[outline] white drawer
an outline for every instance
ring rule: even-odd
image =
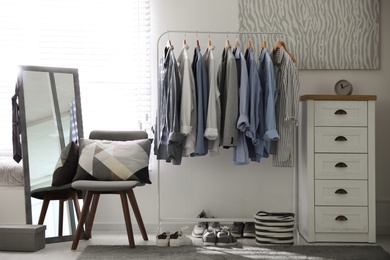
[[[315,154],[315,179],[367,179],[367,154]]]
[[[315,127],[315,152],[331,152],[354,153],[367,153],[367,128],[363,127]]]
[[[367,126],[367,101],[315,101],[315,126]]]
[[[315,232],[334,232],[341,233],[339,232],[350,233],[368,233],[368,207],[315,207]]]
[[[367,206],[368,197],[367,190],[368,192],[367,184],[367,180],[315,180],[315,205],[319,205],[350,206]]]

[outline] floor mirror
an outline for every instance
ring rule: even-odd
[[[19,89],[19,110],[21,130],[22,157],[23,161],[25,186],[26,224],[37,224],[43,201],[31,198],[31,191],[37,188],[51,186],[53,171],[60,155],[65,146],[73,139],[83,138],[83,134],[78,69],[34,66],[20,66],[17,85]],[[65,203],[64,216],[65,227],[61,236],[58,235],[58,202],[54,201],[49,204],[44,224],[46,228],[46,242],[48,243],[72,240],[75,229],[75,220],[72,202]]]

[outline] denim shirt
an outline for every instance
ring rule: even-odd
[[[237,139],[237,145],[238,146],[234,147],[233,158],[234,164],[241,165],[248,164],[249,162],[248,146],[246,138],[246,131],[248,131],[250,126],[249,123],[249,104],[250,92],[248,78],[248,71],[245,58],[239,46],[233,52],[235,56],[237,68],[237,72],[239,88],[239,117],[237,123],[238,134]]]
[[[194,56],[192,66],[192,68],[195,80],[195,85],[197,100],[197,129],[195,145],[194,153],[191,154],[191,156],[200,156],[208,154],[208,140],[204,137],[204,133],[206,128],[207,116],[208,94],[208,78],[207,74],[204,60],[200,50],[199,46],[194,49]]]
[[[249,110],[250,118],[250,129],[246,132],[246,136],[250,138],[255,149],[255,151],[249,150],[249,157],[252,159],[250,160],[259,162],[262,157],[263,157],[264,143],[261,135],[262,129],[261,130],[262,125],[260,120],[262,116],[261,99],[261,90],[260,79],[257,71],[257,67],[256,63],[254,59],[253,48],[246,49],[245,57],[247,64],[249,80],[250,96],[250,106]]]

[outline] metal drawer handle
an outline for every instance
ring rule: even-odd
[[[335,138],[335,141],[347,141],[347,138],[343,136],[339,136]]]
[[[346,111],[342,109],[338,109],[337,112],[336,110],[334,114],[339,115],[345,115],[348,113]]]
[[[342,189],[337,189],[335,192],[335,194],[347,194],[347,191],[346,190],[341,188]]]
[[[340,215],[336,217],[335,220],[338,221],[347,221],[348,220],[347,217],[343,216],[344,215]]]
[[[340,162],[336,164],[335,167],[340,168],[344,168],[348,167],[344,162]]]

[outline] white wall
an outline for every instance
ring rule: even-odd
[[[181,166],[173,166],[164,162],[160,162],[161,212],[163,217],[195,217],[203,208],[214,217],[252,217],[257,210],[276,211],[294,211],[293,172],[291,168],[272,168],[270,158],[259,164],[255,163],[245,166],[234,166],[231,160],[231,150],[221,150],[221,156],[214,158],[207,157],[199,158],[184,158]],[[390,13],[390,1],[381,1],[381,69],[371,71],[301,71],[301,94],[333,94],[334,83],[342,78],[350,80],[354,86],[354,94],[378,95],[376,120],[377,206],[377,219],[378,233],[390,233],[390,226],[387,221],[390,210],[390,178],[387,165],[390,143],[386,133],[390,133],[390,121],[387,114],[390,109],[390,91],[387,86],[390,81],[390,49],[385,47],[390,40],[390,17],[382,14]],[[156,67],[157,53],[157,42],[160,35],[168,30],[221,31],[238,31],[238,7],[237,0],[200,0],[196,1],[184,0],[152,0],[152,76],[153,90],[156,91],[157,77]],[[153,157],[154,165],[151,174],[153,184],[136,190],[136,194],[147,229],[154,232],[158,222],[157,212],[157,164]],[[111,230],[123,227],[123,218],[118,197],[103,196],[96,217],[94,229]],[[178,53],[181,47],[184,36],[171,33],[169,37]],[[217,37],[211,34],[211,38],[217,49],[223,47],[226,36]],[[198,35],[201,47],[205,48],[208,35]],[[186,38],[189,45],[194,47],[196,36],[188,34]],[[167,40],[168,36],[163,36],[161,40],[162,45]],[[229,35],[230,40],[234,41],[234,35]]]

